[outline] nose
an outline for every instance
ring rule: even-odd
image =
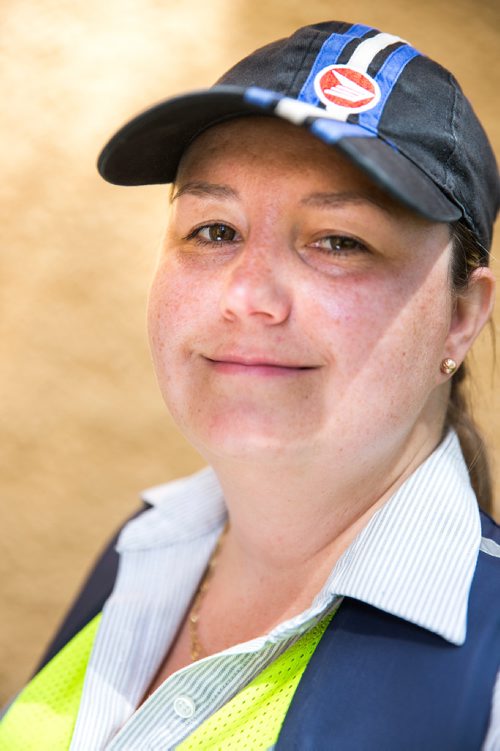
[[[283,270],[276,258],[270,258],[266,251],[247,248],[241,250],[239,255],[227,270],[228,274],[221,297],[221,312],[225,319],[232,321],[250,319],[258,319],[267,325],[275,325],[286,321],[291,311],[291,291],[284,278]]]

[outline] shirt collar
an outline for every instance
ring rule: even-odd
[[[468,598],[481,540],[480,517],[476,499],[456,434],[452,430],[428,458],[405,482],[374,516],[338,561],[319,597],[328,597],[333,592],[357,599],[434,632],[457,646],[464,643],[466,634]]]
[[[193,539],[208,534],[225,523],[227,515],[223,494],[215,473],[209,466],[192,475],[146,489],[141,494],[142,500],[151,505],[152,509],[129,522],[123,529],[118,541],[117,548],[119,552],[127,550],[137,550],[163,546]]]
[[[431,631],[456,645],[463,644],[466,634],[468,597],[481,539],[479,512],[457,436],[452,430],[424,463],[415,471],[374,516],[338,561],[311,607],[316,612],[327,607],[338,594],[352,597]],[[192,476],[145,490],[141,497],[154,508],[125,525],[118,542],[119,552],[165,546],[203,536],[223,526],[226,516],[223,494],[213,470],[207,468]]]

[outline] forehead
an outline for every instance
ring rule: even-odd
[[[345,163],[346,169],[350,168],[363,179],[362,173],[349,163],[347,159],[303,129],[276,118],[268,117],[242,117],[212,126],[203,132],[193,141],[184,154],[179,167],[178,179],[182,179],[184,172],[203,168],[214,159],[251,162],[255,170],[273,166],[277,162],[293,165],[308,165],[312,168],[323,164],[322,172],[325,172],[325,160],[332,165]]]
[[[181,188],[190,181],[228,182],[248,186],[259,183],[266,187],[279,181],[289,195],[303,187],[305,192],[311,188],[328,191],[339,190],[371,198],[383,207],[400,216],[410,215],[414,220],[419,218],[387,194],[345,156],[333,147],[327,145],[302,128],[274,117],[242,117],[212,126],[197,137],[186,150],[179,165],[175,186]]]

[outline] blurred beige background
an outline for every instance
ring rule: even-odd
[[[138,490],[195,470],[202,462],[177,433],[163,407],[152,373],[145,335],[145,302],[164,215],[165,188],[128,189],[111,187],[98,178],[94,165],[99,148],[122,121],[156,100],[183,90],[207,85],[245,53],[306,23],[333,18],[368,23],[410,39],[415,46],[453,69],[475,106],[500,154],[500,76],[498,62],[500,15],[498,0],[360,1],[348,4],[333,0],[176,0],[3,0],[0,8],[1,34],[2,120],[0,125],[2,230],[0,316],[2,395],[0,550],[1,591],[0,702],[23,684],[95,553],[122,519],[136,507]],[[491,342],[486,334],[474,355],[477,379],[474,391],[477,415],[497,454],[500,448],[500,403],[492,373]]]

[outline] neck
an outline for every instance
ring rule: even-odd
[[[303,464],[295,458],[289,462],[274,458],[272,462],[240,461],[224,461],[213,458],[212,463],[220,481],[229,511],[230,527],[224,558],[230,559],[233,576],[247,580],[277,582],[292,578],[298,588],[306,586],[308,581],[321,579],[320,586],[337,560],[378,510],[435,448],[440,438],[440,431],[422,430],[382,457],[360,460],[319,456]]]

